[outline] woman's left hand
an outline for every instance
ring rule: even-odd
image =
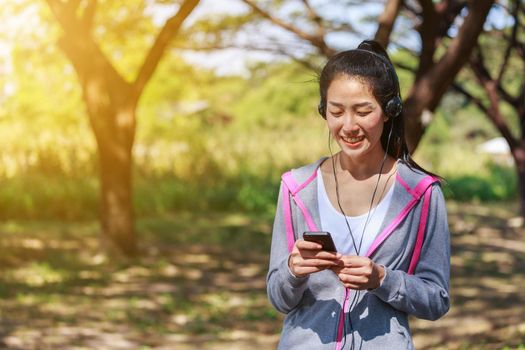
[[[378,287],[385,274],[384,267],[376,264],[369,258],[360,256],[348,255],[341,258],[344,264],[337,266],[331,268],[338,276],[345,287],[356,290],[373,289]]]

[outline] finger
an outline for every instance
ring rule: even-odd
[[[324,268],[316,267],[298,267],[293,271],[295,275],[305,276],[314,273],[319,272],[325,270]]]
[[[340,259],[342,255],[338,253],[333,252],[329,252],[320,250],[316,251],[310,250],[305,250],[302,255],[304,257],[321,259],[328,260],[338,260]]]
[[[342,274],[338,274],[339,279],[343,282],[343,284],[347,283],[350,284],[357,285],[361,286],[367,284],[369,281],[369,279],[363,276],[359,276],[349,275],[341,273]]]
[[[331,270],[338,275],[339,275],[339,274],[344,267],[340,264],[336,265],[338,266],[334,266],[330,267]]]
[[[322,267],[326,268],[330,267],[339,266],[337,261],[312,258],[310,259],[305,259],[301,262],[300,266],[317,267]]]
[[[340,273],[349,275],[360,276],[370,276],[372,272],[371,268],[365,266],[357,267],[350,267],[344,266],[340,271]]]
[[[339,253],[335,252],[331,252],[320,250],[316,255],[317,258],[325,259],[330,260],[341,260],[339,259],[343,256]]]
[[[298,239],[295,244],[298,249],[303,250],[321,250],[322,246],[321,244],[313,242],[307,241],[300,239]]]
[[[372,261],[368,258],[354,255],[355,256],[345,256],[340,260],[343,260],[346,267],[355,267],[370,266],[372,265]]]
[[[301,267],[319,267],[324,269],[336,266],[341,266],[339,260],[329,260],[313,258],[305,258],[298,254],[293,254],[290,256],[290,260],[289,264],[294,266],[294,268]]]

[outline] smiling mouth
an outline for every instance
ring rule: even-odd
[[[345,137],[341,136],[341,139],[346,142],[352,144],[358,143],[359,142],[363,140],[364,140],[365,137],[364,136],[352,137]]]

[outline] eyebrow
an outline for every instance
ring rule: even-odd
[[[353,108],[368,107],[372,107],[373,105],[372,103],[368,102],[360,102],[362,103],[357,103],[352,105]],[[343,108],[344,106],[344,104],[332,101],[328,101],[328,104],[332,105],[336,107]]]

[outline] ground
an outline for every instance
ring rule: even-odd
[[[97,223],[9,222],[0,225],[0,349],[183,349],[275,349],[283,317],[269,305],[266,297],[265,280],[271,231],[272,217],[234,213],[211,213],[198,215],[187,213],[174,213],[167,216],[138,220],[137,229],[143,255],[139,259],[108,258],[100,247]],[[451,310],[445,317],[435,322],[412,319],[411,324],[416,345],[419,349],[525,349],[525,228],[519,228],[520,220],[511,218],[516,211],[515,204],[495,204],[491,205],[448,203],[449,221],[452,235]]]

